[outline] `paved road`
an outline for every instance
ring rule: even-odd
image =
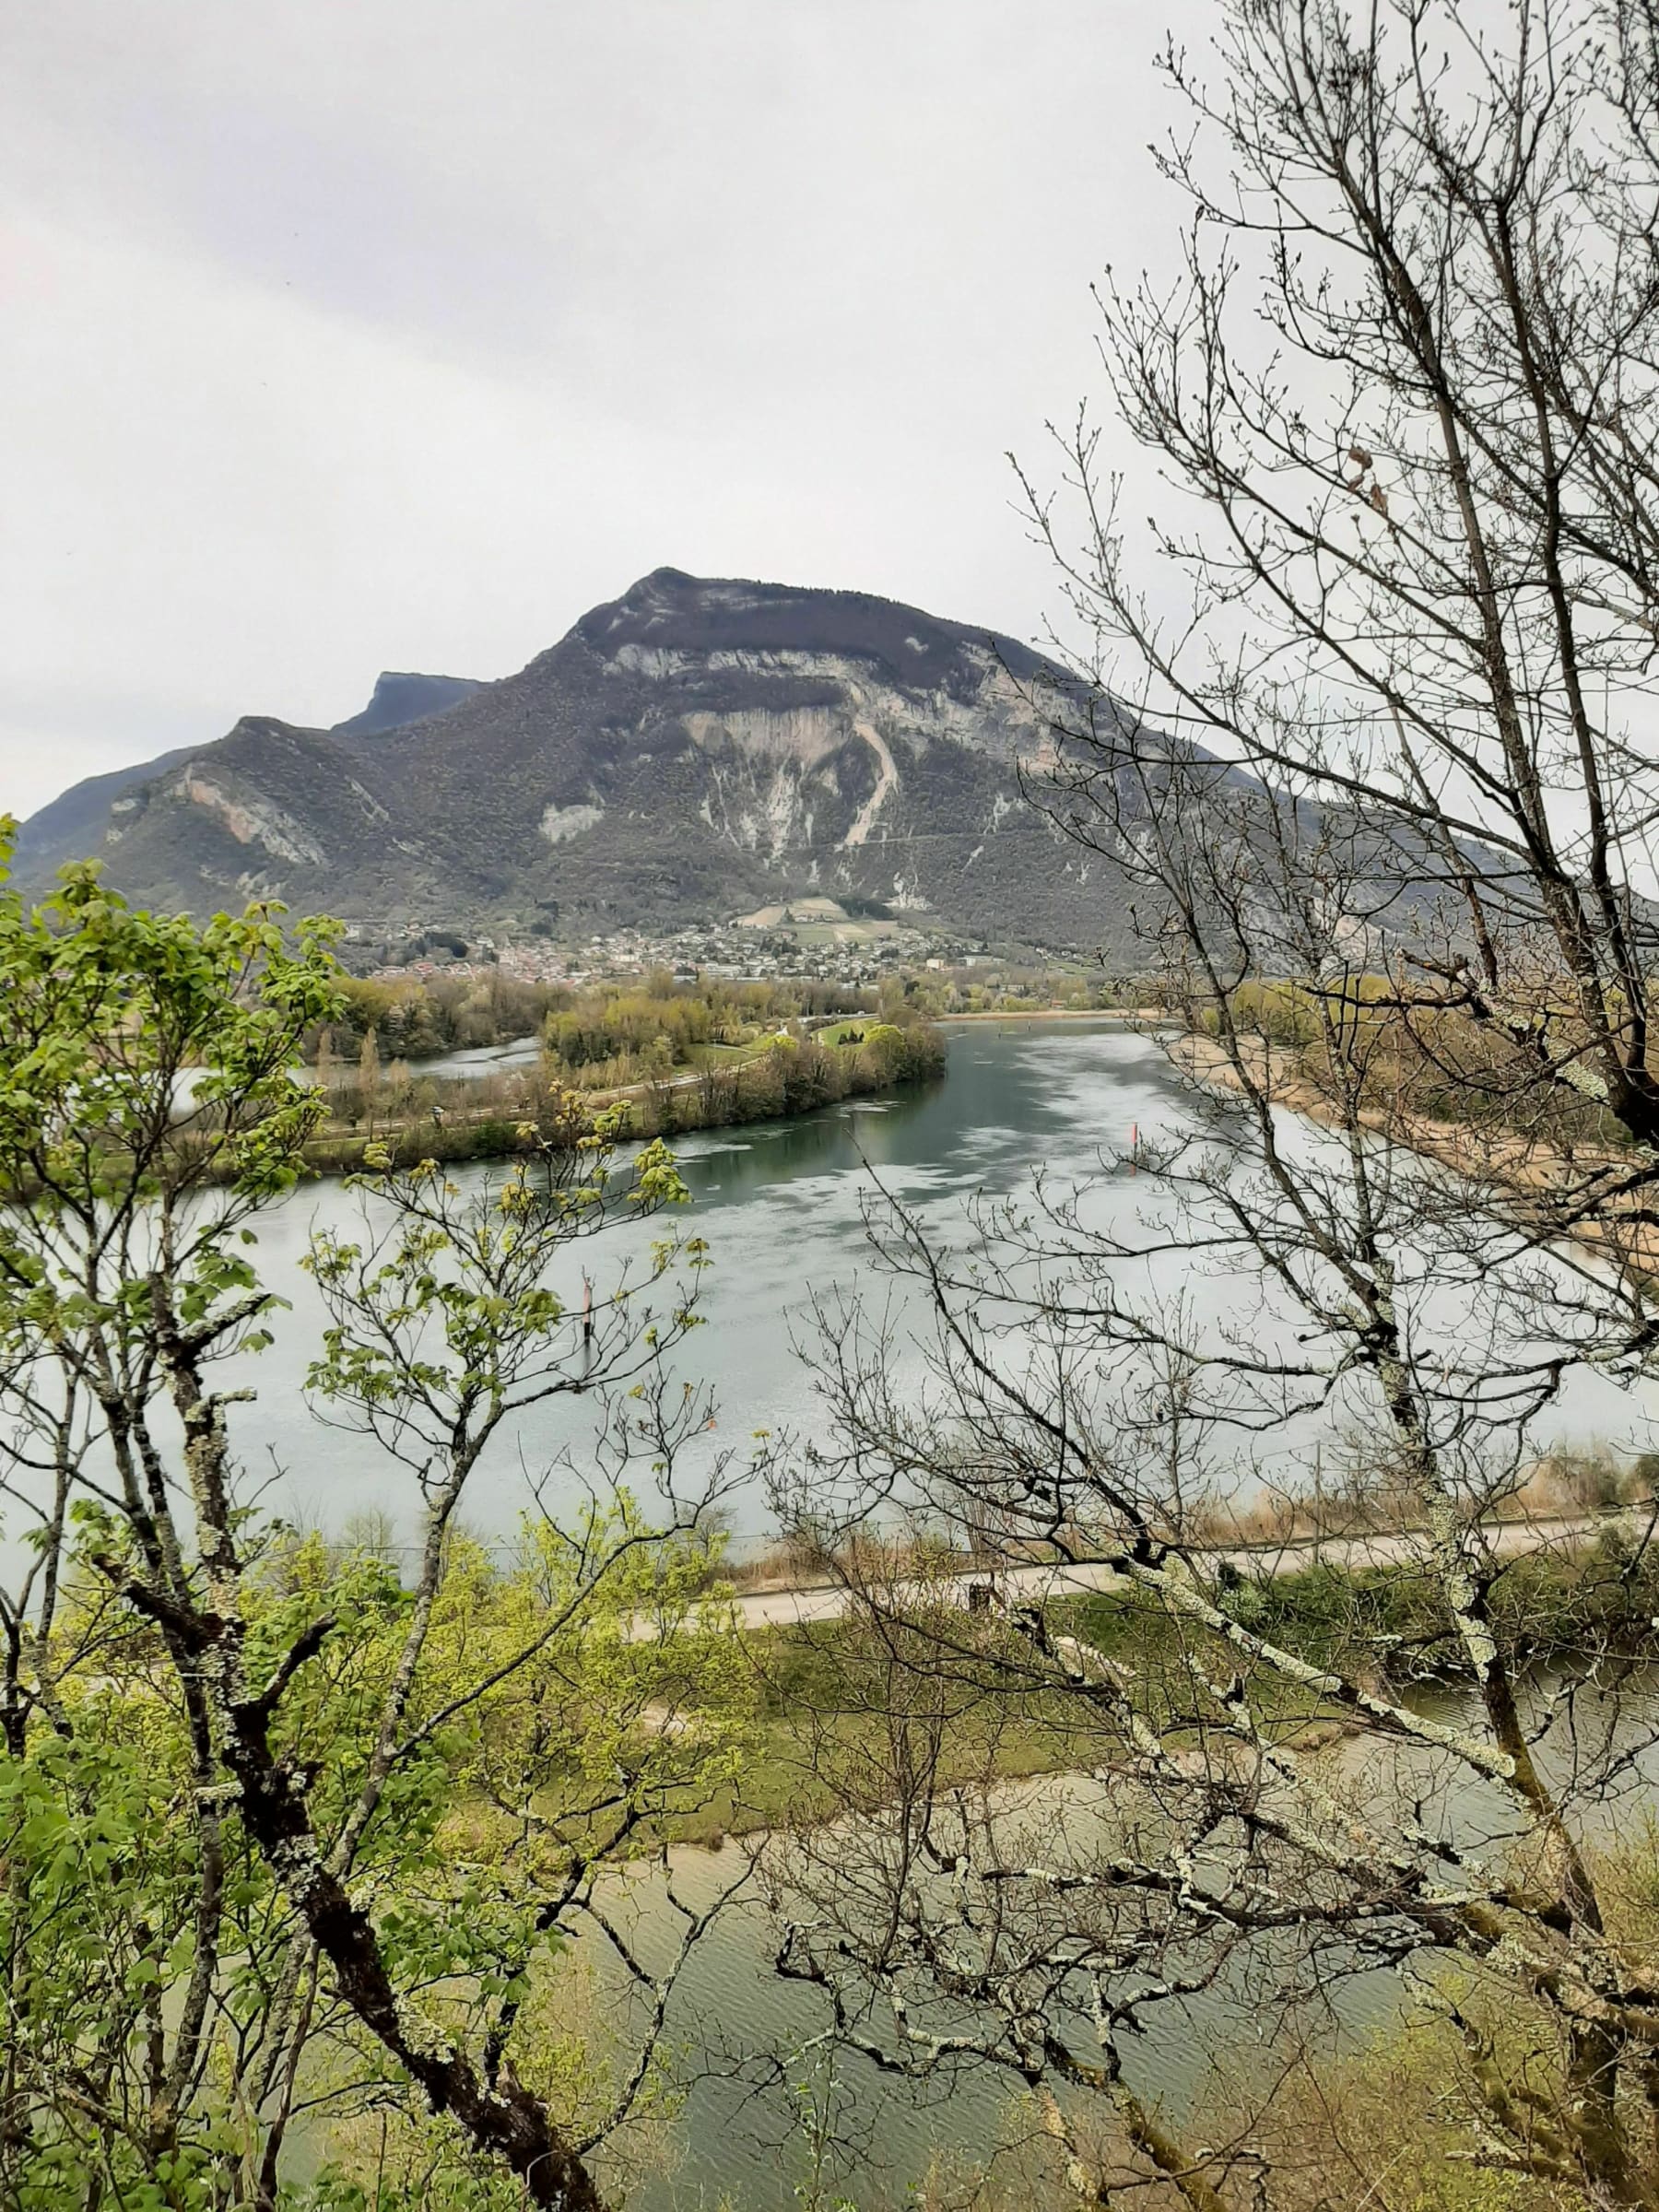
[[[1424,1540],[1419,1531],[1347,1538],[1307,1538],[1275,1544],[1219,1547],[1195,1554],[1196,1564],[1211,1571],[1229,1563],[1246,1576],[1289,1574],[1317,1563],[1349,1570],[1399,1565],[1421,1557]],[[1495,1552],[1505,1557],[1556,1545],[1574,1547],[1618,1526],[1638,1535],[1646,1529],[1653,1509],[1641,1508],[1498,1522],[1489,1530]],[[755,1629],[801,1625],[840,1618],[848,1608],[848,1594],[837,1584],[822,1584],[741,1593],[733,1601],[741,1626]],[[1043,1562],[1006,1570],[995,1579],[1001,1592],[1043,1602],[1114,1586],[1119,1579],[1106,1561]],[[971,1585],[985,1582],[985,1575],[966,1573],[926,1587],[929,1594],[968,1608]]]

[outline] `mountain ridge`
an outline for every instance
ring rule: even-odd
[[[102,856],[94,847],[107,841],[119,802],[169,771],[210,750],[224,739],[171,748],[161,755],[80,780],[20,823],[15,855],[15,871],[25,884],[36,884],[70,860]],[[441,712],[478,688],[478,680],[398,671],[382,671],[367,704],[358,714],[332,726],[328,735],[343,738],[372,735]],[[229,735],[247,724],[295,727],[270,717],[242,717]]]
[[[492,682],[385,674],[363,712],[324,732],[264,716],[244,717],[222,738],[75,787],[26,824],[17,870],[27,888],[51,876],[69,828],[129,896],[194,912],[261,895],[392,926],[418,922],[545,934],[717,920],[787,896],[838,895],[991,938],[1093,947],[1123,938],[1125,888],[1110,864],[1070,846],[1020,798],[1020,774],[1041,771],[1048,738],[1038,695],[1065,673],[1020,641],[873,595],[738,579],[701,579],[663,567],[588,612],[520,671]]]

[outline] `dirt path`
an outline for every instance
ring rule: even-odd
[[[1138,1024],[1174,1027],[1171,1018],[1153,1008],[1049,1006],[1045,1007],[995,1009],[943,1014],[932,1018],[937,1027],[994,1023],[1005,1026],[1039,1022],[1121,1020]]]

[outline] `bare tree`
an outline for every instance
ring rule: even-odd
[[[1179,282],[1103,287],[1101,356],[1115,413],[1163,475],[1162,517],[1135,535],[1086,415],[1064,439],[1065,484],[1030,507],[1093,650],[1044,702],[1050,736],[1026,781],[1056,828],[1129,871],[1191,1091],[1173,1125],[1088,1188],[980,1210],[973,1236],[944,1244],[897,1204],[872,1210],[878,1252],[918,1287],[935,1320],[927,1384],[900,1389],[891,1338],[857,1306],[829,1316],[821,1380],[835,1418],[781,1502],[846,1528],[882,1507],[947,1530],[994,1602],[965,1610],[966,1571],[842,1570],[862,1651],[1053,1729],[1095,1794],[1044,1812],[951,1759],[964,1724],[935,1706],[928,1758],[894,1748],[881,1790],[827,1755],[847,1813],[831,1843],[803,1834],[777,1868],[784,1971],[823,1985],[841,2030],[888,2066],[1005,2065],[1042,2095],[1086,2194],[1123,2178],[1084,2154],[1077,2093],[1108,2100],[1136,2167],[1207,2212],[1275,2187],[1258,2129],[1194,2148],[1134,2087],[1135,2033],[1197,2001],[1283,2002],[1292,2024],[1352,1973],[1382,1966],[1430,1993],[1462,2057],[1463,2156],[1599,2204],[1659,2202],[1659,2005],[1645,1936],[1612,1907],[1604,1862],[1655,1730],[1639,1657],[1652,1639],[1651,1507],[1525,1513],[1541,1420],[1579,1369],[1633,1382],[1651,1371],[1659,1108],[1651,1032],[1655,801],[1651,714],[1659,439],[1654,18],[1651,10],[1524,0],[1499,21],[1429,0],[1229,0],[1212,78],[1171,49],[1165,66],[1192,117],[1161,164],[1193,214]],[[1333,1549],[1310,1502],[1252,1548],[1245,1523],[1317,1436],[1359,1455],[1359,1524]],[[1334,1610],[1298,1610],[1293,1570],[1340,1568]],[[1520,2068],[1505,2034],[1523,2017],[1545,2062]],[[1459,1685],[1453,1706],[1420,1694],[1426,1676]]]
[[[1372,896],[1347,919],[1348,952],[1374,969],[1379,935],[1413,985],[1404,1011],[1465,1015],[1512,1091],[1536,1103],[1560,1088],[1601,1102],[1633,1141],[1655,1136],[1647,986],[1653,936],[1652,702],[1656,440],[1654,18],[1643,7],[1526,6],[1489,41],[1470,12],[1411,0],[1365,12],[1311,3],[1226,10],[1212,95],[1176,51],[1165,66],[1201,125],[1161,165],[1194,207],[1182,278],[1169,289],[1103,288],[1101,354],[1117,418],[1159,466],[1180,520],[1127,535],[1119,478],[1102,484],[1086,417],[1065,439],[1065,491],[1031,497],[1032,520],[1064,570],[1069,606],[1095,643],[1088,665],[1134,712],[1058,712],[1060,773],[1040,794],[1066,830],[1133,861],[1147,826],[1169,821],[1204,748],[1272,783],[1281,818],[1295,800],[1325,810],[1367,863]],[[1203,983],[1224,995],[1247,941],[1222,921],[1251,921],[1250,877],[1228,882],[1221,910],[1183,911],[1179,892],[1216,888],[1152,858],[1149,877]],[[1571,1196],[1592,1207],[1641,1189],[1606,1171]]]

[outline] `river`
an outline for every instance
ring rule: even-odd
[[[713,1251],[704,1328],[690,1339],[683,1365],[716,1391],[721,1436],[740,1443],[755,1428],[808,1433],[821,1415],[801,1352],[812,1294],[866,1285],[878,1292],[862,1211],[873,1175],[947,1237],[973,1196],[1014,1194],[1039,1167],[1059,1183],[1096,1175],[1091,1218],[1156,1230],[1158,1189],[1114,1160],[1134,1132],[1149,1140],[1182,1126],[1188,1101],[1155,1039],[1107,1021],[968,1023],[951,1030],[947,1079],[887,1100],[853,1102],[785,1122],[686,1136],[676,1147],[693,1200],[688,1219]],[[773,1931],[758,1907],[736,1908],[717,1924],[686,1971],[670,2028],[688,2089],[677,2117],[654,2135],[666,2165],[614,2176],[643,2212],[771,2212],[811,2181],[807,2119],[827,2100],[851,2137],[850,2159],[827,2175],[862,2207],[903,2205],[942,2162],[975,2163],[1031,2122],[1011,2077],[973,2072],[926,2096],[854,2056],[814,2063],[809,2050],[827,2022],[818,1993],[780,1982],[770,1968]],[[358,1202],[338,1184],[311,1185],[269,1217],[260,1230],[264,1272],[298,1307],[253,1372],[261,1395],[242,1430],[281,1472],[275,1494],[288,1510],[334,1528],[368,1506],[404,1519],[398,1476],[357,1440],[316,1427],[303,1409],[299,1351],[315,1323],[314,1300],[296,1265],[312,1223],[337,1223]],[[1166,2007],[1128,2054],[1134,2085],[1178,2115],[1204,2092],[1206,2067],[1223,2052],[1231,2071],[1270,2061],[1261,2014],[1214,1991],[1189,2014]],[[580,1440],[580,1415],[543,1413],[479,1470],[466,1512],[475,1529],[507,1535],[526,1500],[525,1475]],[[1633,1441],[1641,1402],[1599,1376],[1572,1375],[1539,1436]],[[1204,1271],[1183,1257],[1140,1271],[1182,1291],[1206,1319],[1273,1329],[1257,1280]],[[1399,2001],[1398,1983],[1374,1974],[1341,1987],[1325,2033],[1383,2023]],[[742,1865],[735,1844],[720,1853],[677,1852],[676,1882],[698,1903]],[[644,1952],[657,1951],[668,1929],[658,1874],[633,1883]],[[1087,1826],[1094,1820],[1089,1783],[1046,1782],[1032,1801]],[[624,1993],[602,1971],[583,2015],[597,2030],[626,2014]],[[760,2094],[737,2069],[742,2054],[782,2062],[783,2078]],[[766,1527],[764,1500],[754,1492],[737,1500],[738,1529],[757,1537]],[[1286,1456],[1306,1450],[1312,1431],[1303,1421],[1269,1443]],[[610,1248],[618,1258],[648,1234],[622,1230]],[[1462,1292],[1452,1293],[1447,1324],[1467,1326]],[[1286,1144],[1327,1142],[1316,1133],[1287,1129]],[[580,1979],[590,1944],[567,1964]],[[784,2085],[813,2085],[805,2100]]]
[[[827,2028],[827,2006],[818,1991],[779,1980],[771,1964],[777,1932],[758,1905],[731,1907],[684,1971],[676,2013],[690,2088],[675,2124],[657,2138],[662,2169],[642,2175],[629,2199],[651,2212],[774,2212],[812,2173],[803,2100],[778,2088],[756,2097],[725,2056],[745,2051],[787,2057],[786,2082],[807,2083],[845,2131],[822,2200],[826,2212],[843,2192],[860,2209],[953,2200],[922,2189],[931,2174],[993,2162],[998,2206],[1020,2204],[1020,2144],[1030,2142],[1035,2115],[1016,2077],[979,2066],[925,2084],[903,2081],[853,2053],[812,2064],[813,2042]],[[1258,1940],[1197,1997],[1147,2006],[1143,2032],[1120,2039],[1125,2079],[1182,2133],[1190,2112],[1225,2109],[1271,2079],[1295,2035],[1329,2058],[1390,2034],[1427,1985],[1379,1967],[1350,1975],[1335,1971],[1330,1953],[1314,1977]],[[1523,1705],[1541,1770],[1556,1791],[1586,1791],[1578,1817],[1594,1845],[1650,1832],[1659,1770],[1659,1678],[1647,1670],[1609,1700],[1585,1685],[1565,1699],[1559,1679],[1539,1677],[1523,1686]],[[1515,1835],[1512,1803],[1436,1756],[1360,1736],[1331,1747],[1321,1769],[1325,1785],[1377,1799],[1386,1834],[1406,1805],[1475,1854],[1500,1858]],[[1106,1785],[1082,1775],[1006,1785],[998,1819],[1006,1864],[1087,1864],[1116,1830]],[[675,1884],[688,1901],[700,1905],[732,1878],[735,1846],[720,1853],[676,1852]],[[655,1871],[638,1880],[638,1930],[661,1944],[667,1920]],[[1465,1716],[1462,1692],[1419,1690],[1417,1700],[1448,1724]],[[1590,1775],[1617,1751],[1628,1760],[1601,1796],[1589,1794]],[[1065,2023],[1086,2058],[1094,2056],[1088,2021]]]
[[[689,1342],[680,1366],[715,1392],[719,1441],[801,1428],[816,1412],[808,1373],[797,1352],[809,1299],[867,1280],[872,1271],[861,1209],[873,1169],[900,1198],[942,1223],[976,1192],[1012,1193],[1040,1162],[1061,1177],[1097,1171],[1100,1150],[1167,1124],[1181,1112],[1181,1094],[1155,1041],[1117,1026],[1091,1023],[968,1024],[952,1032],[947,1078],[885,1099],[854,1100],[792,1119],[682,1136],[674,1148],[693,1202],[680,1224],[708,1240],[712,1258],[704,1303],[707,1324]],[[307,1414],[300,1385],[320,1322],[316,1295],[299,1266],[313,1227],[345,1228],[358,1218],[361,1198],[331,1182],[308,1183],[260,1218],[255,1259],[264,1279],[296,1308],[277,1324],[276,1344],[234,1376],[258,1392],[236,1422],[238,1443],[250,1472],[276,1475],[269,1499],[288,1513],[334,1530],[368,1508],[387,1513],[406,1535],[406,1477],[360,1439],[321,1426]],[[474,1478],[465,1511],[469,1525],[489,1535],[510,1535],[525,1502],[524,1466],[537,1471],[585,1433],[585,1417],[559,1405],[503,1439]],[[597,1276],[663,1232],[661,1221],[637,1232],[624,1225],[581,1258]],[[763,1501],[752,1494],[735,1501],[738,1531],[753,1535],[765,1526]],[[478,1165],[453,1171],[462,1182],[481,1181],[490,1171]]]
[[[683,1223],[708,1241],[712,1257],[703,1306],[707,1323],[683,1349],[681,1371],[714,1390],[718,1427],[707,1448],[745,1443],[755,1430],[800,1433],[823,1418],[802,1352],[813,1297],[860,1286],[886,1297],[866,1240],[863,1209],[874,1176],[945,1237],[959,1231],[964,1206],[977,1194],[1013,1194],[1041,1168],[1057,1185],[1094,1176],[1093,1218],[1156,1237],[1159,1194],[1113,1159],[1136,1129],[1147,1140],[1182,1125],[1187,1101],[1156,1039],[1108,1021],[1013,1020],[953,1028],[947,1079],[885,1099],[851,1101],[790,1120],[682,1136],[675,1147],[692,1201]],[[300,1388],[321,1319],[313,1288],[300,1267],[312,1227],[350,1228],[365,1201],[337,1182],[311,1182],[260,1218],[256,1259],[265,1280],[294,1303],[277,1324],[276,1345],[230,1378],[258,1394],[237,1416],[235,1436],[251,1477],[271,1477],[266,1500],[299,1520],[335,1531],[369,1509],[385,1516],[407,1540],[410,1477],[363,1440],[316,1422]],[[540,1473],[566,1448],[580,1453],[590,1418],[579,1401],[558,1401],[499,1439],[470,1485],[465,1517],[477,1534],[510,1536],[527,1500],[525,1472]],[[1539,1437],[1636,1441],[1641,1402],[1598,1374],[1571,1373]],[[1261,1281],[1197,1268],[1184,1257],[1139,1270],[1147,1284],[1179,1290],[1207,1322],[1260,1320]],[[596,1275],[643,1247],[662,1225],[618,1229],[580,1256]],[[763,1499],[752,1489],[733,1501],[738,1535],[755,1539],[767,1527]],[[1305,1452],[1315,1430],[1302,1421],[1271,1441],[1265,1464]],[[1448,1295],[1448,1325],[1468,1326],[1459,1294]],[[476,1166],[455,1171],[462,1182],[482,1180],[490,1171]],[[580,1297],[578,1264],[560,1288]]]
[[[687,2098],[671,2128],[647,2131],[644,2147],[662,2160],[633,2182],[628,2200],[646,2212],[776,2212],[813,2183],[810,2123],[821,2114],[835,2136],[821,2180],[823,2212],[848,2199],[864,2212],[941,2199],[922,2194],[927,2181],[995,2163],[999,2206],[1020,2202],[1021,2146],[1032,2134],[1036,2113],[1016,2075],[979,2065],[946,2071],[931,2080],[909,2081],[845,2049],[831,2060],[823,2040],[830,2008],[818,1991],[780,1979],[771,1963],[778,1932],[759,1903],[732,1905],[682,1971],[674,2015]],[[1216,2062],[1225,2060],[1235,2094],[1267,2072],[1273,2046],[1265,2016],[1224,1982],[1195,2002],[1149,2006],[1143,2035],[1124,2038],[1126,2071],[1137,2091],[1176,2121],[1206,2097]],[[1082,1849],[1102,1823],[1102,1786],[1075,1777],[1008,1788],[1006,1840],[1012,1864],[1021,1859],[1015,1837],[1028,1832],[1055,1850],[1052,1818],[1060,1815]],[[1375,1971],[1348,1983],[1321,2012],[1324,2031],[1355,2041],[1394,2016],[1400,1987],[1393,1977]],[[700,1906],[735,1876],[735,1846],[718,1853],[676,1852],[675,1886],[687,1901]],[[633,1936],[662,1957],[667,1922],[658,1876],[641,1880]],[[1096,2055],[1088,2022],[1066,2023],[1088,2057]],[[606,1997],[621,1996],[615,1975],[603,1976]],[[781,2061],[781,2078],[767,2079],[769,2060]],[[1079,2093],[1076,2109],[1087,2114],[1091,2100]]]

